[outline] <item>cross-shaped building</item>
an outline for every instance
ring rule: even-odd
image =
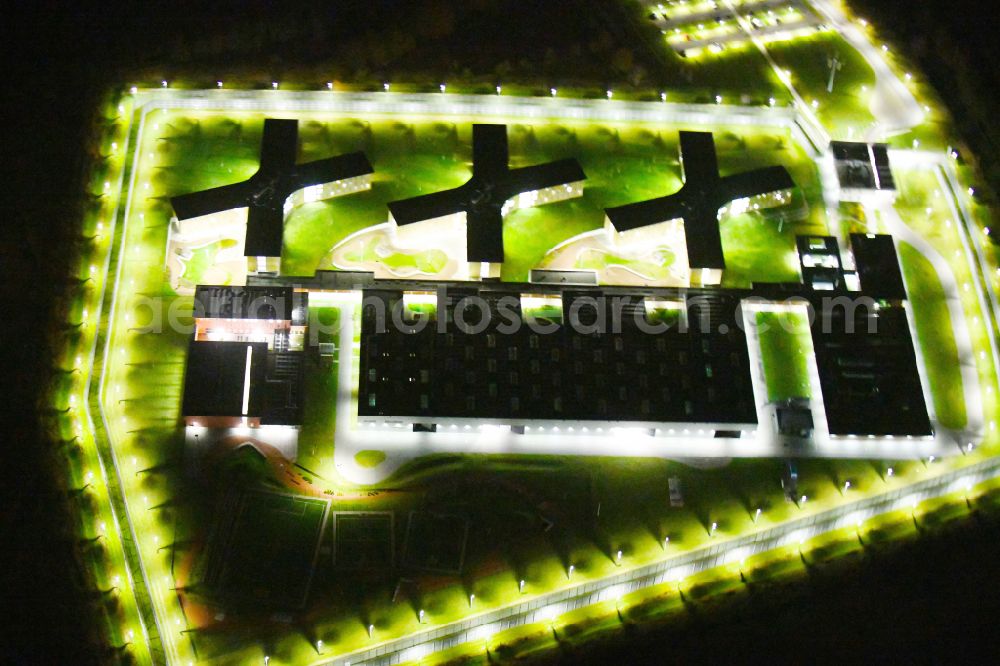
[[[265,119],[258,171],[246,181],[173,197],[171,201],[179,224],[187,228],[212,221],[200,219],[225,211],[247,208],[244,247],[248,273],[279,273],[285,215],[295,206],[369,188],[373,169],[363,152],[355,152],[297,165],[298,121],[293,119]]]
[[[676,219],[683,219],[687,256],[693,284],[719,284],[725,264],[719,225],[719,211],[731,202],[790,189],[796,185],[788,172],[783,166],[773,166],[724,177],[720,177],[714,141],[712,133],[681,131],[680,136],[681,163],[684,181],[683,187],[674,194],[658,198],[606,209],[607,221],[616,232],[621,233]]]
[[[389,203],[390,218],[396,225],[403,226],[425,221],[441,221],[457,216],[463,217],[466,227],[466,254],[471,276],[497,277],[504,257],[502,221],[508,211],[580,196],[585,175],[576,159],[565,159],[527,167],[512,169],[508,167],[509,155],[506,125],[473,124],[473,175],[467,182],[456,188]]]

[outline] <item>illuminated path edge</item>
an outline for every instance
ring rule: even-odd
[[[887,512],[914,507],[921,502],[964,490],[979,483],[1000,477],[1000,458],[993,458],[982,462],[878,495],[860,500],[744,536],[724,541],[598,580],[579,584],[556,592],[534,596],[525,601],[379,644],[371,648],[314,662],[315,666],[386,666],[417,660],[430,654],[468,643],[487,640],[494,634],[514,627],[552,621],[564,613],[603,602],[613,601],[626,594],[661,584],[680,581],[695,574],[782,547],[793,545],[831,531],[853,527],[866,520]]]
[[[133,150],[138,150],[145,115],[158,108],[217,109],[221,110],[359,113],[494,115],[546,119],[707,124],[712,123],[789,128],[801,145],[808,146],[823,129],[813,126],[809,119],[791,109],[594,100],[578,100],[437,94],[359,93],[252,91],[185,91],[152,89],[137,91],[134,96],[140,126],[129,131],[137,134]],[[705,549],[588,585],[604,590],[626,575],[626,583],[638,589],[651,585],[657,566],[667,571],[682,565],[689,558],[704,558],[701,568],[711,568],[706,558],[720,555],[715,545],[709,553]],[[941,165],[955,200],[948,203],[960,206],[963,214],[958,216],[967,235],[972,237],[980,262],[972,262],[977,286],[985,290],[992,306],[996,307],[997,298],[988,279],[979,284],[979,271],[983,262],[982,251],[958,191],[950,164],[943,164],[943,157],[931,160],[921,153],[922,161],[933,161]],[[96,401],[108,437],[111,462],[119,482],[118,492],[125,507],[124,517],[129,526],[127,532],[117,525],[119,534],[130,536],[137,550],[138,540],[129,512],[128,501],[121,489],[114,435],[106,418],[103,398]],[[439,638],[437,632],[453,633],[468,630],[467,623],[483,626],[491,612],[462,622],[442,626],[432,632],[423,632],[385,644],[404,649],[402,642],[407,641],[415,645]],[[863,510],[874,516],[881,506],[889,506],[882,498],[872,498],[789,524],[808,522],[813,533],[824,531],[817,526],[822,516],[831,516],[823,524],[833,524],[834,514]],[[102,300],[101,315],[106,337],[98,393],[102,394],[109,358],[108,353],[114,326],[112,322],[119,285],[116,279],[108,316],[107,299]],[[163,609],[162,589],[148,581],[142,556],[137,552],[140,572],[154,607],[154,618],[139,616],[144,634],[149,623],[158,628]],[[127,203],[113,216],[111,233],[121,236],[121,251],[124,247],[133,187],[129,189]],[[997,477],[1000,460],[992,460],[946,476],[962,478],[980,468],[984,478]],[[589,594],[582,585],[534,599],[547,601],[531,611],[558,601],[562,596]],[[158,631],[168,664],[179,661],[172,634]],[[929,488],[939,488],[941,481],[932,480],[898,491],[899,495],[923,492],[934,494]],[[762,532],[726,543],[734,544],[748,539],[758,553],[765,549]],[[502,613],[508,618],[525,609],[518,605],[494,613]],[[98,447],[102,475],[107,479],[107,462]],[[89,424],[97,437],[90,403],[86,400]],[[992,330],[989,339],[995,361],[998,354]],[[125,573],[131,578],[134,574],[126,556]],[[450,645],[473,640],[467,636],[461,640],[453,638]],[[135,180],[134,159],[130,160],[131,180]],[[793,527],[774,528],[787,535]],[[96,358],[96,337],[90,358]],[[576,607],[588,605],[579,600]],[[119,251],[118,262],[125,260]],[[116,524],[121,517],[114,513]]]

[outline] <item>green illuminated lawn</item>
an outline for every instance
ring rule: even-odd
[[[376,467],[382,463],[386,459],[386,455],[384,452],[375,450],[363,450],[355,454],[355,459],[360,466],[369,468]]]
[[[801,314],[760,312],[755,315],[758,328],[762,359],[768,391],[768,400],[774,401],[792,398],[808,398],[811,394],[807,365],[808,356],[812,351],[811,338],[807,320]]]
[[[825,127],[835,131],[836,136],[846,136],[848,127],[854,128],[854,136],[860,137],[875,120],[868,107],[868,96],[863,87],[870,92],[875,85],[875,75],[863,56],[852,48],[838,33],[829,31],[806,37],[800,37],[790,41],[767,44],[767,50],[780,67],[791,71],[792,84],[807,103],[818,102],[816,113]],[[830,70],[829,59],[835,56],[842,62],[835,78],[833,94],[827,91]]]
[[[899,242],[899,254],[914,316],[918,338],[925,362],[936,414],[940,423],[947,428],[960,429],[966,425],[966,407],[957,349],[950,316],[941,284],[931,263],[912,246],[904,242]]]
[[[328,368],[319,359],[308,358],[305,373],[303,424],[299,436],[299,464],[314,474],[324,460],[332,456],[336,423],[336,401],[338,381],[338,367],[340,355],[338,350],[334,355],[335,362]],[[339,309],[331,307],[310,307],[310,336],[315,335],[317,343],[338,343],[336,332],[340,319]]]
[[[749,43],[738,46],[731,46],[719,54],[704,53],[687,59],[678,57],[680,70],[683,77],[690,82],[690,88],[702,91],[712,91],[721,96],[726,103],[741,103],[745,97],[747,101],[760,105],[766,104],[771,96],[780,104],[786,104],[790,99],[787,91],[756,47]],[[714,102],[713,95],[702,93],[701,102]]]
[[[225,249],[233,247],[237,244],[235,240],[229,239],[224,239],[196,249],[192,252],[192,256],[185,261],[185,269],[181,278],[192,285],[203,284],[203,274],[214,264],[215,258],[219,251]]]

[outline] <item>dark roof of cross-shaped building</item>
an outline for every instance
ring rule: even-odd
[[[246,181],[173,197],[170,201],[179,220],[188,219],[235,208],[248,207],[245,256],[280,256],[282,243],[285,201],[293,193],[306,187],[337,181],[372,173],[373,169],[363,152],[355,152],[302,164],[296,164],[298,144],[298,121],[293,119],[265,119],[258,171]]]
[[[658,198],[606,209],[607,218],[618,232],[639,228],[678,218],[683,218],[689,266],[693,268],[724,268],[725,264],[718,220],[718,211],[732,201],[792,188],[795,183],[784,166],[772,166],[724,177],[720,177],[713,135],[708,132],[681,131],[680,136],[681,156],[684,178],[683,188],[673,194]]]
[[[509,155],[506,125],[473,124],[473,175],[467,182],[456,188],[388,203],[392,218],[400,226],[463,212],[467,215],[467,260],[471,262],[502,262],[504,258],[502,227],[502,207],[507,200],[521,193],[579,181],[586,177],[578,162],[571,158],[511,170],[508,165]]]

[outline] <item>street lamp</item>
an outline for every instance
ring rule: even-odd
[[[425,613],[423,609],[420,609],[418,613],[418,622],[423,624],[424,620]]]
[[[620,566],[622,559],[622,551],[623,550],[619,549],[616,554],[616,566]]]
[[[568,568],[567,573],[567,578],[570,579],[575,569],[574,565],[570,564]]]
[[[519,593],[523,594],[524,592],[525,585],[525,581],[526,580],[522,579],[519,582]]]
[[[470,610],[473,606],[473,604],[475,599],[475,595],[473,592],[469,597],[469,604]]]

